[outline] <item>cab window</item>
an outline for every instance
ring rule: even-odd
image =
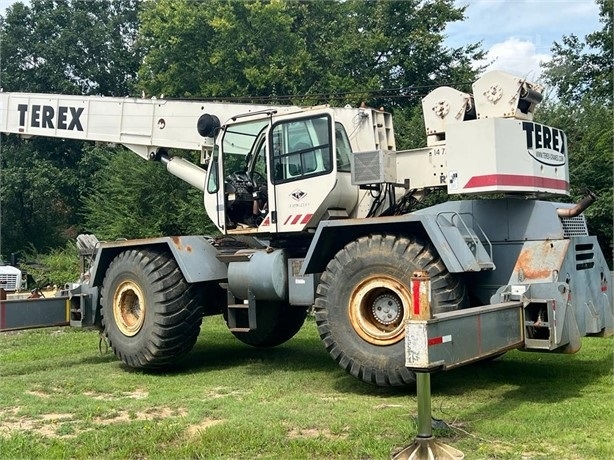
[[[244,174],[247,169],[250,154],[253,150],[255,144],[259,135],[269,122],[269,119],[260,120],[232,125],[226,129],[222,143],[223,158],[224,178],[234,173],[239,173]]]
[[[254,154],[250,154],[248,169],[249,175],[254,180],[258,179],[266,181],[267,174],[266,151],[266,145],[265,138],[263,135],[256,144]]]
[[[216,193],[219,187],[218,170],[218,164],[219,148],[217,144],[213,148],[212,158],[210,164],[208,165],[209,171],[209,176],[207,184],[207,193]]]
[[[336,156],[337,168],[337,172],[351,172],[350,163],[350,158],[352,151],[350,141],[343,125],[337,122],[335,125]]]
[[[306,177],[330,173],[332,169],[331,136],[331,118],[327,115],[319,115],[314,117],[282,121],[272,127],[271,134],[273,183],[282,183],[300,179]]]

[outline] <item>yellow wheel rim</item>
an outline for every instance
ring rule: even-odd
[[[137,284],[131,281],[124,281],[117,288],[113,297],[113,313],[116,325],[121,332],[127,336],[135,336],[141,329],[144,322],[146,311],[146,307],[142,290]]]
[[[391,345],[400,341],[404,336],[405,324],[411,310],[411,298],[409,290],[397,280],[391,277],[379,274],[368,277],[357,285],[350,296],[349,314],[352,327],[364,340],[374,345],[382,346]]]

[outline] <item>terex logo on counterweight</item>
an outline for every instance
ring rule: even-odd
[[[83,106],[79,108],[74,107],[60,106],[56,110],[54,107],[46,105],[38,105],[34,104],[29,107],[25,104],[20,104],[16,107],[19,113],[19,126],[26,126],[27,122],[29,127],[38,128],[45,128],[65,130],[72,130],[83,131],[83,127],[80,120],[80,117],[84,110]]]
[[[566,162],[566,137],[563,131],[558,129],[526,121],[522,123],[522,127],[525,132],[527,148],[529,155],[539,162],[549,166],[563,166]]]

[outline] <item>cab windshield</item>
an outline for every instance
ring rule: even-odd
[[[269,119],[261,119],[255,121],[232,125],[225,132],[222,143],[224,175],[226,177],[238,173],[248,173],[254,158],[259,157],[256,153],[263,148],[262,134],[269,123]]]

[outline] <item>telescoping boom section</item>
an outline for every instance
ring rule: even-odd
[[[297,107],[148,99],[0,93],[0,131],[21,137],[44,136],[122,144],[146,160],[160,162],[171,173],[202,191],[205,211],[218,231],[214,236],[182,235],[110,242],[80,237],[86,262],[81,281],[61,291],[68,301],[55,304],[61,320],[68,313],[70,325],[99,327],[117,356],[133,368],[162,368],[185,356],[196,342],[203,316],[221,314],[235,338],[253,347],[273,347],[288,341],[300,330],[309,312],[313,313],[323,345],[335,361],[355,378],[380,386],[414,383],[414,373],[451,368],[513,350],[567,353],[579,351],[582,336],[613,334],[614,321],[610,271],[595,237],[589,234],[583,212],[596,198],[591,192],[577,204],[560,202],[570,191],[567,137],[563,131],[534,121],[543,87],[496,70],[480,77],[469,94],[449,87],[437,88],[422,100],[427,145],[416,150],[396,150],[391,113],[366,107]],[[429,206],[424,201],[434,190],[461,196]],[[174,149],[200,152],[201,164],[191,163]],[[1,311],[14,313],[7,299],[0,304]]]

